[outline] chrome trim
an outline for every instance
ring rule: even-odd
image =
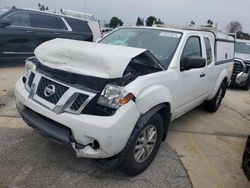
[[[57,81],[38,72],[33,70],[32,72],[36,75],[35,76],[32,85],[30,89],[26,87],[27,90],[30,91],[29,98],[33,100],[46,108],[50,109],[51,110],[57,114],[64,112],[66,112],[74,114],[80,114],[82,111],[87,105],[96,95],[97,94],[93,93],[75,88],[58,81]],[[56,105],[51,103],[37,95],[37,91],[39,83],[42,77],[43,77],[52,81],[59,84],[69,88],[63,95],[59,100]],[[78,111],[71,110],[70,108],[76,99],[80,94],[88,95],[89,96],[79,109]],[[29,78],[29,77],[30,76],[26,77]]]
[[[61,17],[61,18],[66,26],[69,32],[70,30],[72,32],[73,31],[71,27],[68,23],[64,18],[65,17]]]
[[[249,73],[245,73],[246,67],[246,65],[242,59],[238,58],[234,58],[234,61],[238,61],[236,62],[242,63],[240,64],[244,67],[243,68],[242,72],[239,72],[237,75],[235,80],[236,84],[240,84],[245,81],[246,81],[249,75]]]
[[[8,55],[15,55],[13,54],[22,55],[27,55],[25,54],[31,55],[35,53],[32,52],[2,52],[3,54]]]
[[[234,61],[238,61],[239,62],[243,65],[244,69],[243,73],[245,71],[246,67],[246,66],[243,60],[238,58],[234,58]]]

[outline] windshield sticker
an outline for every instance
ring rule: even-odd
[[[245,45],[250,46],[250,43],[245,43]]]
[[[158,35],[164,37],[178,38],[182,37],[180,36],[182,35],[178,33],[166,32],[162,32]]]

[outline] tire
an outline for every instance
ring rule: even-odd
[[[163,133],[163,127],[164,125],[162,116],[156,112],[149,120],[143,124],[141,124],[141,126],[137,124],[133,131],[125,148],[122,152],[121,155],[119,165],[120,163],[119,168],[124,172],[130,176],[135,176],[143,172],[151,164],[155,157],[160,147],[162,141]],[[147,135],[153,134],[153,131],[157,132],[156,133],[152,140],[155,140],[154,147],[151,141],[150,146],[152,147],[148,147],[148,142],[145,146],[145,147],[140,147],[148,141],[144,140],[145,143],[143,144],[143,139],[144,133],[148,130],[149,131]],[[147,152],[145,151],[148,151],[148,155],[149,156],[145,157]],[[150,149],[144,149],[147,148],[151,148],[151,151],[149,152]],[[136,147],[141,148],[139,149],[135,149]]]
[[[249,181],[250,181],[250,136],[249,136],[246,143],[243,155],[242,162],[242,168]]]
[[[241,87],[242,89],[247,91],[248,89],[249,91],[250,85],[250,75],[249,75],[247,80],[246,81],[245,85]]]
[[[223,81],[220,86],[215,96],[210,100],[205,102],[205,107],[207,111],[212,112],[216,112],[220,106],[220,105],[225,94],[227,88],[226,83],[227,82]]]

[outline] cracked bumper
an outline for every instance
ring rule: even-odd
[[[26,107],[35,113],[46,119],[53,121],[57,124],[61,124],[69,130],[72,138],[68,138],[70,141],[71,147],[75,150],[77,157],[98,158],[107,158],[115,155],[122,151],[125,146],[136,123],[139,118],[140,114],[134,102],[132,101],[118,109],[115,115],[106,117],[89,115],[82,114],[78,115],[66,113],[57,114],[28,98],[29,93],[25,88],[23,83],[20,79],[17,83],[15,92],[16,102],[18,107],[23,106],[24,110]],[[100,145],[100,149],[96,149],[96,150],[89,146],[89,143],[93,142],[93,140],[97,140]],[[76,142],[85,146],[83,149],[77,149]],[[53,138],[58,139],[53,135],[49,135]],[[74,142],[71,142],[73,137]],[[44,130],[39,130],[42,131],[44,134]],[[27,117],[26,120],[27,123]],[[64,136],[65,139],[65,133]]]

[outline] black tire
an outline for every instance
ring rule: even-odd
[[[227,82],[223,81],[220,86],[215,96],[210,100],[205,102],[205,109],[210,112],[216,112],[218,109],[222,101],[222,99],[223,99],[227,88],[226,83]]]
[[[160,147],[162,141],[163,133],[163,127],[164,125],[162,116],[156,112],[149,120],[143,124],[141,126],[137,124],[133,131],[125,148],[122,152],[120,156],[119,168],[127,174],[127,175],[131,176],[135,176],[141,173],[148,168],[149,165],[151,164],[155,157]],[[152,125],[156,128],[157,136],[154,146],[152,150],[145,161],[139,163],[135,158],[135,147],[138,142],[139,137],[143,131],[149,127],[153,126]]]
[[[250,136],[249,136],[246,143],[243,155],[242,162],[242,168],[249,181],[250,181]]]
[[[247,80],[246,81],[245,85],[241,87],[242,89],[247,91],[248,89],[249,91],[250,85],[250,75],[249,75]]]

